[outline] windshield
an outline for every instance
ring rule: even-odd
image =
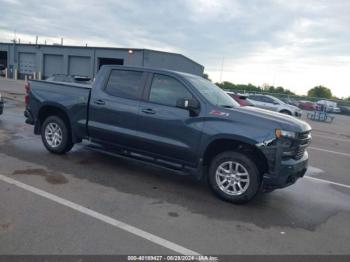
[[[196,89],[211,103],[217,106],[223,107],[226,108],[234,108],[239,107],[239,104],[232,98],[227,94],[220,88],[211,82],[201,77],[189,76],[187,78]]]

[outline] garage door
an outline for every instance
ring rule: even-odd
[[[34,53],[19,53],[19,73],[25,75],[31,75],[36,71],[36,67],[35,60],[36,57]]]
[[[63,69],[63,56],[61,55],[44,55],[44,77],[46,78],[51,76],[55,74],[63,74],[64,70]]]
[[[69,74],[71,75],[84,76],[89,77],[90,75],[90,71],[91,63],[90,57],[78,56],[70,56],[69,59]]]

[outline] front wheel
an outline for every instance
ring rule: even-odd
[[[52,153],[57,154],[63,154],[71,150],[73,144],[69,130],[69,129],[65,121],[58,116],[50,116],[45,119],[44,123],[42,124],[41,133],[43,143],[47,150]]]
[[[261,177],[257,167],[251,159],[245,155],[234,151],[228,151],[218,155],[212,160],[209,171],[209,183],[213,191],[221,198],[230,202],[240,204],[248,202],[255,197],[259,190],[261,183]]]

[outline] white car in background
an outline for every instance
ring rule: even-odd
[[[302,110],[295,106],[287,104],[279,99],[275,97],[268,95],[254,94],[252,94],[248,96],[249,101],[255,106],[261,108],[270,110],[293,116],[300,117],[301,117],[302,113]]]
[[[337,105],[337,103],[332,101],[326,100],[321,100],[316,103],[319,105],[325,107],[325,109],[327,112],[336,113],[340,113],[341,111],[341,110]]]

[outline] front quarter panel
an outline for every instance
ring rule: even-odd
[[[200,143],[201,155],[204,156],[205,151],[208,146],[214,141],[220,139],[230,139],[238,141],[249,144],[253,146],[259,146],[264,145],[270,143],[275,139],[274,131],[276,127],[270,125],[266,122],[262,120],[256,119],[250,119],[241,114],[234,110],[225,110],[225,114],[221,116],[213,116],[211,112],[208,112],[208,117],[204,119],[203,135]]]

